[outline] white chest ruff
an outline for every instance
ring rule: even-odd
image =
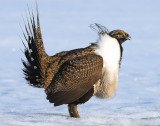
[[[96,50],[95,51],[96,54],[102,56],[103,58],[103,71],[101,79],[97,84],[94,85],[95,89],[94,94],[98,97],[102,98],[106,98],[110,97],[114,95],[116,91],[118,82],[119,66],[120,59],[121,55],[120,46],[118,42],[115,38],[110,37],[109,35],[105,34],[106,35],[101,35],[98,42],[98,46]]]
[[[115,38],[110,37],[110,36],[106,34],[102,36],[101,36],[99,41],[98,42],[98,47],[95,51],[95,53],[102,56],[103,57],[104,67],[107,67],[107,69],[110,68],[114,70],[115,69],[117,69],[117,65],[119,64],[120,58],[120,46],[118,42]]]

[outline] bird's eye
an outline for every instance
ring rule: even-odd
[[[117,38],[123,38],[123,35],[120,34],[119,33]]]
[[[118,35],[118,38],[124,38],[126,36],[122,35]]]

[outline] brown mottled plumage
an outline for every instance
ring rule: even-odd
[[[25,24],[26,34],[24,33],[24,37],[27,42],[28,46],[25,45],[23,41],[22,41],[25,47],[25,51],[24,52],[28,62],[22,60],[24,67],[23,71],[24,71],[25,78],[31,86],[42,88],[43,87],[47,95],[47,99],[56,106],[64,104],[68,104],[69,113],[71,117],[80,117],[77,110],[77,105],[84,103],[90,99],[94,95],[101,98],[106,98],[110,97],[114,95],[117,88],[118,81],[118,77],[120,61],[122,56],[122,48],[121,44],[125,41],[131,37],[128,34],[121,30],[115,30],[109,33],[107,32],[105,27],[98,24],[95,24],[92,28],[97,31],[100,38],[98,42],[93,43],[89,46],[85,48],[82,48],[69,51],[60,52],[53,56],[48,56],[44,48],[41,32],[40,26],[38,8],[37,11],[37,26],[35,20],[33,14],[31,15],[29,10],[30,18],[30,23],[27,17],[28,28]],[[107,54],[106,56],[105,51],[108,51]],[[111,56],[107,55],[111,52]],[[109,44],[106,46],[105,42]],[[107,47],[111,47],[107,49]]]
[[[98,56],[94,54],[87,54],[89,55],[78,57],[77,57],[71,60],[67,60],[61,67],[55,75],[50,85],[46,90],[47,98],[51,103],[55,103],[55,107],[56,106],[63,104],[67,104],[71,103],[75,101],[88,92],[101,76],[102,73],[103,61],[102,57]],[[90,67],[92,65],[95,67]]]

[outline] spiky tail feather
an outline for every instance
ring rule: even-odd
[[[50,61],[50,56],[47,55],[44,48],[41,32],[39,20],[38,6],[37,9],[37,28],[36,26],[34,16],[32,12],[32,17],[30,12],[29,9],[28,9],[30,17],[30,24],[28,18],[29,17],[26,17],[27,19],[28,29],[26,24],[25,26],[26,34],[23,31],[23,34],[28,46],[25,45],[23,41],[21,42],[24,44],[25,48],[24,53],[27,60],[27,62],[23,60],[22,61],[22,62],[24,66],[23,73],[24,71],[25,78],[31,86],[38,87],[38,88],[43,87],[44,87],[45,83],[45,77],[46,69],[48,65],[49,59]]]

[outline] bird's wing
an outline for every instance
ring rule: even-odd
[[[94,54],[90,54],[85,56],[74,58],[76,59],[69,60],[64,63],[63,64],[53,79],[51,84],[50,85],[46,90],[47,98],[51,103],[55,103],[54,105],[56,106],[64,104],[68,104],[73,102],[77,100],[89,91],[93,86],[100,78],[102,73],[103,61],[102,57]]]

